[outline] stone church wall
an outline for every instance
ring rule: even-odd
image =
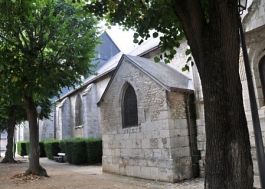
[[[96,105],[105,88],[109,80],[109,77],[106,77],[95,83],[90,83],[87,87],[72,94],[66,97],[60,102],[57,104],[56,111],[56,138],[61,139],[75,137],[87,137],[100,138],[101,136],[100,118],[99,107]],[[76,116],[80,116],[81,124],[77,124],[76,121],[77,121]]]
[[[125,175],[150,179],[173,182],[179,180],[191,178],[191,165],[188,140],[186,129],[186,122],[183,113],[183,102],[176,106],[169,106],[172,100],[167,101],[167,93],[164,89],[135,67],[129,63],[123,61],[100,106],[101,114],[101,121],[103,132],[103,170],[109,172]],[[123,88],[126,82],[130,83],[134,89],[137,97],[138,111],[138,126],[129,128],[122,128],[121,103]],[[176,94],[171,98],[182,99],[182,94]]]

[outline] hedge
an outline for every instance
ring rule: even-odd
[[[44,143],[42,140],[40,143],[39,141],[40,153],[40,157],[46,157],[46,153],[44,147]]]
[[[26,141],[28,142],[24,141],[19,141],[21,142],[17,142],[17,152],[20,156],[24,156],[29,155],[30,149],[30,142]],[[40,157],[46,157],[46,152],[45,154],[44,146],[43,142],[39,142],[40,152]]]
[[[57,156],[58,153],[62,151],[61,150],[59,146],[59,141],[57,140],[50,140],[42,142],[44,143],[44,147],[46,155],[48,158],[49,159],[53,160],[54,158],[52,157]]]
[[[60,146],[62,150],[62,152],[66,153],[66,156],[67,160],[70,164],[74,164],[78,165],[82,164],[86,164],[101,163],[102,159],[102,140],[100,139],[86,138],[74,138],[72,139],[64,140],[60,142]]]
[[[21,156],[29,155],[29,142],[21,141],[19,142],[17,142],[17,153]]]
[[[83,164],[88,164],[101,163],[102,161],[102,141],[101,139],[89,138],[71,138],[73,139],[60,140],[62,141],[56,140],[50,140],[44,141],[39,143],[40,147],[40,157],[46,157],[46,156],[50,159],[54,159],[53,157],[58,155],[59,152],[62,152],[66,154],[66,158],[69,163],[78,165]],[[17,150],[19,155],[24,156],[29,154],[29,142],[17,142]]]
[[[100,139],[92,139],[94,140],[88,139],[86,142],[87,158],[87,163],[91,164],[96,163],[101,163],[102,161],[102,140]]]
[[[70,164],[74,164],[78,165],[87,163],[86,143],[86,141],[84,139],[78,138],[76,139],[72,139],[68,141],[65,142],[66,154],[67,159]]]

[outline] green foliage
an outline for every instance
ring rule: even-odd
[[[60,140],[59,142],[59,146],[61,150],[62,153],[66,153],[66,144],[67,140],[65,138],[64,140]]]
[[[66,142],[66,147],[67,151],[66,155],[70,164],[74,164],[78,165],[81,164],[85,164],[87,161],[86,145],[86,141],[83,139],[73,139],[68,142]]]
[[[40,157],[46,157],[45,146],[44,148],[44,143],[42,140],[40,143],[39,141],[40,153]]]
[[[24,156],[29,155],[30,149],[30,143],[27,141],[21,141],[16,143],[18,144],[16,145],[18,154],[21,156]],[[46,157],[46,155],[44,147],[44,142],[39,142],[40,152],[40,157]]]
[[[61,152],[60,146],[59,145],[59,141],[57,140],[49,140],[42,142],[44,143],[44,147],[46,155],[48,158],[53,160],[53,158],[55,155],[56,157],[58,153]]]
[[[17,142],[17,153],[21,156],[25,156],[29,154],[29,142],[23,141],[19,142]]]
[[[98,39],[95,25],[97,23],[95,18],[84,10],[81,6],[74,5],[65,0],[35,0],[17,1],[5,0],[0,2],[0,83],[0,92],[5,95],[5,99],[12,99],[12,105],[21,104],[26,110],[30,128],[36,127],[36,119],[37,117],[36,108],[38,104],[42,104],[45,115],[50,109],[49,99],[60,94],[60,90],[65,87],[75,86],[81,80],[81,75],[87,75],[91,73],[91,61],[94,56],[94,50],[98,42]],[[30,162],[40,167],[37,160],[38,154],[31,154]],[[31,129],[31,135],[37,139],[39,133]],[[45,169],[39,169],[39,172],[45,172]],[[52,151],[48,154],[51,158]],[[39,175],[44,173],[35,173]]]
[[[62,0],[44,0],[40,1],[35,0],[17,1],[15,4],[10,1],[0,1],[0,52],[2,56],[0,58],[0,80],[2,84],[0,89],[8,94],[10,99],[20,99],[26,97],[31,97],[36,105],[40,102],[48,103],[47,99],[59,94],[61,88],[66,87],[73,86],[80,81],[81,76],[91,74],[91,61],[94,55],[94,49],[98,42],[96,28],[96,20],[80,6],[75,6]]]
[[[72,138],[74,139],[70,139],[64,140],[60,142],[60,146],[62,150],[62,152],[66,153],[66,156],[67,160],[70,164],[74,164],[78,165],[83,164],[87,164],[100,163],[102,160],[102,141],[101,139],[87,138],[89,139],[83,138]]]
[[[8,126],[12,126],[17,123],[19,123],[22,121],[26,119],[26,113],[24,108],[21,103],[13,101],[13,100],[8,98],[4,93],[0,93],[0,131],[7,130]]]
[[[100,139],[94,139],[92,140],[87,140],[86,142],[87,158],[87,163],[90,164],[97,163],[101,163],[102,161],[102,140]]]
[[[134,35],[134,42],[140,44],[145,40],[151,37],[155,38],[160,37],[160,48],[162,52],[168,52],[167,56],[161,57],[159,58],[166,60],[169,62],[174,56],[176,52],[171,50],[178,48],[180,44],[180,41],[184,39],[184,32],[181,24],[175,12],[177,4],[175,1],[163,0],[148,1],[144,0],[142,1],[126,0],[120,1],[116,0],[112,1],[108,0],[96,1],[98,0],[93,0],[85,7],[90,11],[95,13],[98,17],[103,17],[112,24],[117,24],[122,25],[126,28],[132,28],[136,30],[136,32]],[[150,32],[155,30],[156,31],[151,34]]]

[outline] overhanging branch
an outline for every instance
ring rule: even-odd
[[[176,16],[178,17],[181,23],[187,39],[192,51],[192,54],[196,63],[197,67],[200,67],[203,61],[202,62],[203,57],[201,52],[203,51],[202,42],[203,41],[202,36],[203,31],[206,23],[201,4],[199,0],[172,0],[172,2]]]

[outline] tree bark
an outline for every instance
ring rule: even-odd
[[[249,135],[246,118],[244,110],[242,94],[242,88],[239,73],[239,36],[237,0],[208,0],[208,9],[203,10],[198,4],[199,1],[189,0],[185,1],[175,0],[177,3],[175,7],[176,15],[179,17],[183,27],[200,75],[203,90],[205,114],[206,134],[206,156],[205,179],[205,189],[249,189],[253,188],[253,167],[250,149]],[[205,10],[209,15],[200,16]]]
[[[13,150],[14,144],[14,133],[16,121],[15,118],[15,111],[13,108],[10,113],[7,128],[7,143],[5,155],[4,160],[3,158],[2,163],[14,163],[18,162],[14,159],[14,154]]]
[[[205,60],[209,63],[205,68],[204,71],[201,75],[204,98],[206,131],[206,166],[205,189],[249,189],[253,188],[253,168],[251,156],[248,129],[243,104],[241,83],[239,78],[237,66],[235,63],[237,58],[233,53],[238,54],[233,50],[225,56],[231,60],[218,60],[216,55],[219,54],[219,57],[225,55],[222,53],[216,53]],[[213,53],[209,49],[209,53]]]
[[[27,97],[26,96],[25,101],[27,117],[29,123],[30,139],[30,148],[29,163],[29,167],[27,171],[26,170],[26,174],[32,174],[42,176],[48,176],[46,170],[40,165],[39,158],[39,154],[40,150],[39,149],[39,127],[37,123],[37,114],[35,105],[32,98],[31,97]]]
[[[244,108],[242,94],[242,87],[239,74],[239,48],[238,19],[237,6],[232,6],[225,1],[222,3],[212,3],[210,8],[214,11],[210,16],[211,22],[204,33],[203,48],[203,54],[204,60],[203,65],[199,69],[202,85],[204,98],[206,131],[206,166],[205,189],[249,189],[253,188],[253,168],[247,123]]]

